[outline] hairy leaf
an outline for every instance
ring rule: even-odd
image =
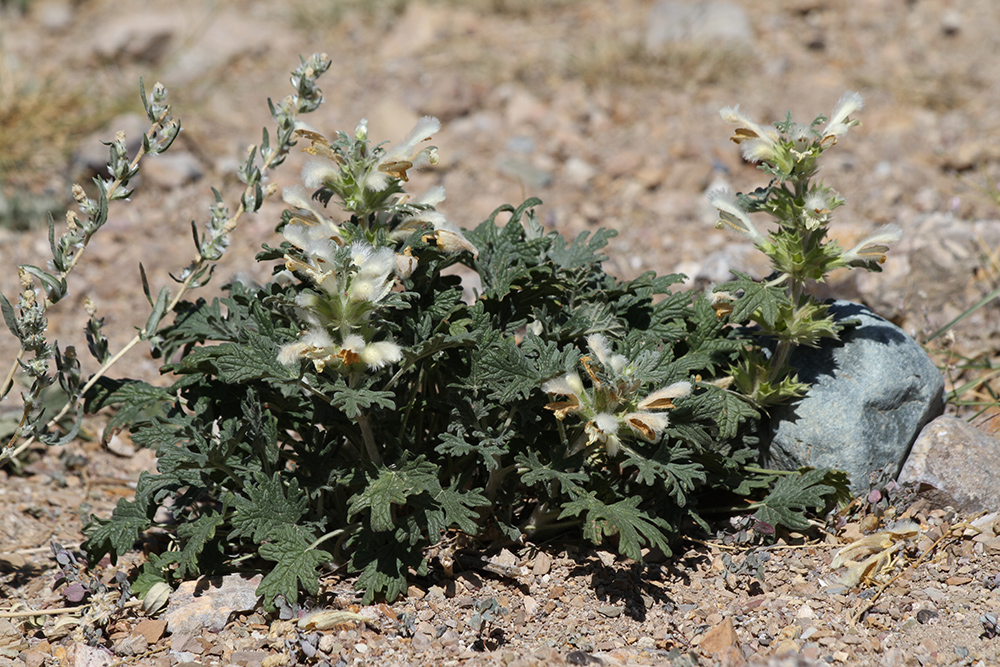
[[[809,527],[809,523],[802,512],[808,508],[819,509],[825,505],[824,497],[837,491],[834,487],[823,483],[829,471],[825,469],[812,469],[800,473],[781,476],[768,495],[754,506],[758,508],[754,516],[758,520],[773,526],[780,524],[795,529],[804,529]]]
[[[317,568],[333,560],[333,555],[326,551],[312,548],[305,540],[297,536],[261,544],[259,551],[260,557],[276,562],[257,587],[257,594],[263,597],[264,604],[269,609],[274,609],[275,598],[282,597],[288,605],[297,603],[300,589],[313,596],[317,595],[319,588]]]
[[[642,561],[641,550],[644,544],[653,547],[658,547],[666,554],[671,553],[666,534],[670,529],[669,524],[661,518],[652,516],[638,507],[641,501],[638,497],[627,498],[609,505],[602,502],[592,493],[580,497],[565,505],[559,519],[585,513],[583,521],[584,536],[596,545],[601,545],[604,537],[619,536],[618,550],[625,556],[637,561]]]

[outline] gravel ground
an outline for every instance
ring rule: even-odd
[[[845,89],[864,94],[863,124],[829,153],[824,179],[849,199],[833,226],[846,245],[883,222],[898,222],[912,238],[873,280],[837,275],[828,289],[839,296],[864,299],[920,337],[991,289],[999,273],[992,233],[997,205],[985,187],[1000,176],[1000,82],[996,74],[1000,11],[992,0],[846,3],[830,0],[733,1],[706,42],[688,34],[672,41],[653,29],[663,11],[679,26],[678,8],[643,0],[471,0],[467,2],[218,2],[179,0],[170,7],[118,0],[33,1],[25,15],[0,5],[0,181],[4,202],[64,201],[69,183],[84,179],[98,142],[134,122],[136,80],[163,81],[186,128],[173,150],[179,161],[149,160],[132,201],[117,206],[70,282],[72,297],[53,313],[51,331],[61,341],[80,341],[84,294],[95,300],[115,348],[145,321],[146,304],[137,283],[139,260],[157,287],[191,258],[189,221],[205,221],[213,184],[234,198],[234,164],[269,122],[265,98],[286,95],[288,73],[300,53],[327,52],[336,64],[321,82],[328,102],[308,121],[320,130],[348,129],[367,116],[373,137],[400,138],[425,113],[443,119],[438,169],[413,176],[415,191],[440,182],[449,192],[442,210],[462,226],[473,226],[499,205],[538,195],[544,222],[569,236],[602,226],[616,229],[607,268],[619,276],[680,271],[705,284],[733,269],[767,271],[743,245],[711,227],[703,193],[723,181],[744,192],[764,183],[763,174],[741,161],[717,110],[736,103],[762,121],[828,114]],[[70,639],[54,639],[55,614],[37,630],[22,618],[0,621],[0,664],[264,664],[268,667],[293,663],[286,639],[295,634],[295,660],[335,664],[739,664],[793,651],[804,659],[847,664],[997,664],[997,642],[978,619],[1000,609],[994,580],[1000,561],[993,524],[948,531],[965,518],[920,500],[909,510],[921,528],[877,581],[903,574],[879,594],[879,583],[832,596],[821,589],[837,575],[830,562],[839,547],[878,527],[851,519],[836,535],[791,538],[765,562],[763,580],[726,574],[721,547],[698,544],[669,561],[635,564],[577,545],[496,555],[510,574],[437,568],[397,604],[355,610],[349,581],[331,573],[321,603],[368,614],[371,623],[303,633],[256,613],[236,614],[222,632],[183,638],[141,625],[145,649],[133,639],[141,614],[131,611],[109,629],[113,654],[92,654]],[[61,588],[56,591],[49,539],[76,546],[82,513],[106,515],[140,472],[156,463],[122,442],[118,454],[83,440],[61,451],[35,452],[24,475],[0,474],[0,596],[34,610],[68,605]],[[264,274],[251,260],[261,242],[272,242],[280,203],[270,202],[241,226],[216,275]],[[15,263],[45,261],[45,234],[0,226],[0,290],[11,296],[16,287]],[[995,358],[998,312],[986,309],[957,330],[951,347],[964,354]],[[946,281],[931,278],[938,248],[967,239]],[[153,379],[157,365],[138,349],[125,358],[122,374]],[[295,183],[301,159],[297,154],[271,180],[280,186]],[[919,245],[930,219],[944,235]],[[947,285],[935,302],[916,286]],[[13,342],[0,336],[0,359],[13,358]],[[477,630],[473,617],[491,609],[494,619]],[[317,650],[306,660],[302,640]]]

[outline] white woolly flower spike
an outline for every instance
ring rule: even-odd
[[[898,225],[888,224],[866,237],[859,243],[841,256],[842,261],[849,266],[865,266],[874,262],[880,264],[886,262],[886,254],[890,245],[899,241],[902,236],[902,230]]]
[[[631,430],[646,441],[654,443],[659,440],[663,432],[669,424],[669,420],[666,414],[653,412],[635,412],[624,415],[624,420]]]
[[[403,141],[387,150],[372,171],[364,178],[365,188],[375,191],[382,191],[388,186],[390,178],[396,178],[407,182],[407,171],[412,168],[417,168],[438,162],[435,150],[431,147],[416,151],[416,145],[429,139],[441,128],[439,120],[429,115],[420,119]]]
[[[744,158],[751,162],[757,162],[774,158],[780,135],[775,127],[760,125],[740,110],[738,105],[731,107],[725,107],[720,110],[720,115],[726,122],[736,126],[732,141],[740,145]]]
[[[709,195],[709,202],[720,211],[720,219],[716,226],[720,228],[726,227],[752,241],[755,246],[761,247],[767,244],[767,240],[751,221],[748,214],[740,205],[734,193],[728,187],[712,191]]]
[[[835,109],[822,133],[825,142],[831,139],[835,142],[838,137],[846,134],[850,127],[860,123],[856,120],[850,120],[849,116],[863,107],[863,98],[858,92],[847,91],[840,99]]]

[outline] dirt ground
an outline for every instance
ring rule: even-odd
[[[765,183],[764,174],[742,162],[717,109],[737,103],[761,122],[828,114],[846,89],[864,94],[863,124],[830,152],[823,178],[849,200],[836,216],[833,232],[846,243],[889,221],[913,233],[929,215],[945,216],[957,233],[998,215],[990,184],[1000,177],[1000,78],[996,73],[1000,11],[993,0],[786,0],[698,4],[699,11],[722,9],[706,26],[685,29],[683,4],[640,0],[501,0],[177,1],[169,5],[119,0],[0,2],[0,291],[16,294],[16,263],[44,263],[48,248],[37,209],[66,207],[69,184],[87,177],[115,130],[136,127],[138,79],[164,82],[185,131],[172,150],[184,159],[150,158],[130,201],[117,204],[70,281],[71,297],[52,313],[52,337],[82,346],[83,296],[95,300],[115,350],[145,322],[147,307],[138,283],[141,260],[156,290],[191,259],[190,221],[206,221],[214,184],[236,208],[235,165],[270,123],[266,100],[288,94],[287,74],[302,53],[326,52],[335,64],[321,82],[327,104],[306,120],[320,131],[348,130],[367,117],[372,138],[399,139],[422,114],[441,118],[439,167],[413,176],[415,192],[440,182],[449,194],[441,209],[461,226],[472,227],[499,205],[539,195],[543,222],[569,236],[602,226],[616,229],[606,268],[617,276],[680,271],[707,284],[734,268],[758,273],[767,269],[737,240],[713,229],[704,192],[724,182],[743,192]],[[79,546],[81,518],[107,514],[153,458],[122,441],[112,450],[85,439],[56,451],[30,451],[24,471],[0,470],[0,600],[0,665],[85,664],[341,664],[740,664],[792,653],[804,661],[862,665],[999,664],[1000,642],[979,618],[1000,611],[1000,528],[989,514],[972,528],[948,510],[920,500],[908,510],[922,530],[886,569],[887,586],[830,593],[832,555],[867,526],[857,514],[835,535],[790,536],[763,566],[763,579],[726,572],[723,547],[695,543],[673,560],[635,564],[577,544],[498,555],[507,571],[435,569],[400,602],[363,609],[370,621],[309,633],[251,611],[235,612],[223,631],[191,637],[151,632],[141,652],[133,641],[141,614],[132,610],[110,628],[109,653],[95,656],[52,630],[59,613],[38,624],[10,612],[71,606],[55,582],[50,542]],[[957,267],[953,304],[927,305],[913,291],[897,298],[874,282],[838,275],[828,289],[839,296],[891,304],[891,317],[919,338],[991,288],[998,273],[993,247],[983,244]],[[273,242],[281,202],[272,201],[240,224],[213,286],[238,273],[267,275],[252,259],[261,242]],[[996,313],[958,331],[952,348],[989,359],[996,357]],[[349,582],[331,573],[321,603],[357,611]],[[138,349],[123,360],[120,375],[156,378],[156,363]],[[297,153],[269,180],[282,187],[296,182],[302,159]],[[924,257],[915,251],[899,260],[919,283]],[[472,618],[494,599],[494,620],[476,628]],[[10,336],[0,335],[0,360],[12,359],[17,348]],[[924,563],[915,560],[940,538]]]

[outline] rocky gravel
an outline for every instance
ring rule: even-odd
[[[234,199],[235,166],[269,121],[265,98],[287,94],[287,74],[302,53],[327,52],[335,65],[321,82],[328,102],[308,121],[321,131],[350,130],[365,116],[374,137],[397,140],[425,113],[441,117],[440,166],[413,176],[416,189],[442,183],[449,194],[441,209],[462,226],[474,226],[499,205],[539,195],[543,223],[570,236],[603,226],[619,231],[608,250],[607,269],[620,276],[681,271],[698,287],[726,279],[731,269],[767,273],[753,249],[714,229],[704,192],[723,184],[745,191],[766,183],[764,175],[741,161],[717,109],[735,103],[761,121],[828,114],[845,89],[864,94],[863,123],[829,154],[823,177],[848,199],[832,228],[845,245],[887,221],[899,224],[906,235],[879,275],[837,275],[825,288],[829,295],[862,301],[922,341],[992,289],[1000,276],[997,202],[992,185],[1000,176],[1000,82],[996,75],[1000,14],[993,0],[869,0],[681,1],[657,0],[532,0],[280,2],[179,0],[170,6],[119,0],[35,0],[0,5],[0,219],[0,290],[10,296],[17,289],[16,262],[44,263],[48,245],[41,230],[19,231],[7,221],[34,201],[66,202],[69,183],[89,179],[106,149],[98,143],[121,128],[138,137],[137,81],[163,81],[186,130],[168,155],[148,161],[132,199],[115,207],[69,284],[73,297],[52,313],[53,336],[80,344],[85,293],[96,302],[114,347],[131,337],[148,312],[137,278],[141,260],[155,287],[190,259],[190,220],[206,220],[213,185]],[[348,576],[331,571],[316,607],[343,613],[326,630],[214,599],[209,581],[198,588],[226,618],[220,631],[177,629],[128,607],[90,647],[61,608],[72,607],[48,544],[79,545],[81,517],[107,514],[154,460],[122,440],[111,450],[83,439],[60,450],[31,452],[23,472],[0,472],[0,610],[0,665],[284,665],[303,664],[692,665],[762,663],[875,665],[998,664],[1000,541],[993,506],[953,511],[932,492],[893,507],[918,527],[857,586],[830,593],[844,570],[831,567],[836,551],[886,527],[857,505],[839,522],[805,536],[788,535],[766,554],[692,542],[673,557],[634,564],[583,544],[530,545],[511,553],[485,553],[490,569],[436,566],[395,604],[359,607]],[[995,360],[1000,309],[990,304],[954,328],[939,358],[953,387],[970,379],[962,359]],[[279,201],[244,221],[217,272],[216,286],[237,273],[267,274],[251,260],[262,242],[274,243]],[[155,378],[158,364],[138,349],[124,360],[122,375]],[[296,154],[270,181],[282,187],[296,182],[302,157]],[[131,562],[99,566],[91,575],[108,582]],[[11,337],[0,336],[0,360],[14,357]],[[169,611],[194,614],[177,595]],[[16,111],[40,99],[28,116]],[[989,399],[989,381],[976,391]]]

